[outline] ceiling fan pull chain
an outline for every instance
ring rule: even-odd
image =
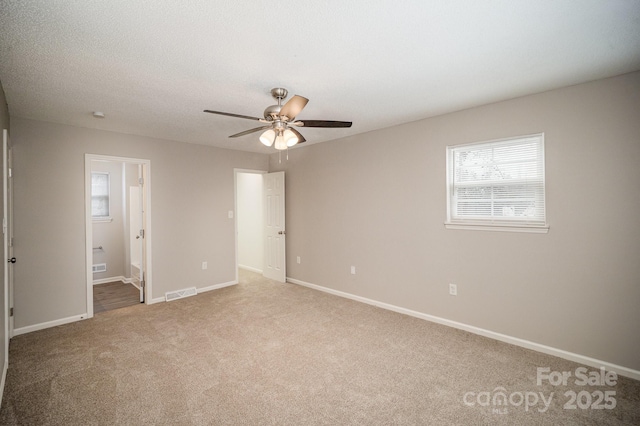
[[[279,164],[281,164],[281,155],[282,151],[280,149],[279,151]]]

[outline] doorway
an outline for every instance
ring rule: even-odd
[[[151,295],[150,192],[150,160],[85,154],[86,246],[87,288],[87,316],[92,317],[95,313],[141,303],[148,303]]]
[[[239,278],[238,268],[260,274],[267,278],[282,282],[286,282],[286,248],[284,206],[284,172],[269,173],[262,171],[236,169],[234,178],[235,182],[236,214],[236,282]]]
[[[263,175],[267,172],[252,170],[235,170],[236,217],[236,268],[261,274],[263,273],[264,252],[263,233]]]

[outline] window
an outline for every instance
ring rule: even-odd
[[[537,134],[517,138],[447,147],[447,197],[448,203],[447,228],[457,228],[535,232],[547,232],[545,207],[544,148],[544,134]]]
[[[109,185],[110,177],[108,173],[100,172],[92,172],[91,203],[92,219],[105,220],[110,219],[110,207],[109,198],[110,190]]]

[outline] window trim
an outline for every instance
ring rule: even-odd
[[[106,175],[107,177],[107,198],[108,204],[109,214],[105,216],[94,216],[92,210],[92,214],[91,218],[94,223],[107,222],[112,222],[113,219],[111,215],[111,183],[110,172],[92,171],[91,176],[95,174]],[[91,189],[91,197],[93,200],[93,192]]]
[[[549,227],[546,216],[546,184],[545,161],[545,152],[544,148],[545,134],[543,132],[531,134],[477,142],[453,145],[446,146],[446,220],[444,224],[446,229],[493,231],[506,232],[548,233]],[[537,137],[541,138],[542,156],[542,170],[545,190],[544,195],[545,213],[544,224],[534,223],[528,223],[525,221],[504,219],[504,220],[489,219],[485,220],[463,219],[451,220],[452,198],[453,153],[456,148],[462,148],[477,145],[496,143]]]
[[[92,217],[92,221],[95,223],[112,222],[113,220],[114,219],[110,216],[95,216],[97,217]]]

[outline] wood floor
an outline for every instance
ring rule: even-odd
[[[138,289],[131,284],[128,284],[118,281],[93,286],[94,313],[98,313],[129,306],[132,306],[140,303],[140,294]]]

